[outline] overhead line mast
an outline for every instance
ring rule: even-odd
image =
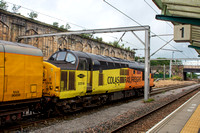
[[[145,42],[143,43],[145,47],[145,76],[144,95],[144,99],[146,102],[149,98],[149,87],[150,83],[149,79],[150,75],[150,27],[148,26],[134,26],[130,27],[122,27],[112,28],[98,29],[80,30],[76,31],[72,31],[56,33],[45,34],[35,35],[24,36],[20,36],[17,38],[18,40],[19,41],[23,39],[34,38],[44,37],[59,36],[77,35],[80,34],[90,34],[105,33],[122,32],[126,33],[125,32],[141,31],[145,31]]]

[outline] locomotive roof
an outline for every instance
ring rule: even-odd
[[[129,66],[129,68],[141,69],[142,71],[144,68],[144,63],[142,63],[134,61],[129,61],[124,59],[113,57],[106,56],[100,55],[96,55],[91,53],[87,53],[79,51],[77,51],[67,50],[73,53],[79,58],[91,58],[94,62],[95,60],[100,61],[110,62],[117,63],[128,64]]]
[[[35,47],[31,45],[19,43],[15,42],[12,42],[0,40],[0,45],[3,45],[5,49],[5,52],[10,53],[22,54],[29,55],[39,56],[43,56],[42,51],[36,47]],[[0,49],[0,52],[4,52],[4,50],[2,49]]]

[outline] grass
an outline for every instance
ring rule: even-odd
[[[147,99],[149,100],[144,100],[144,103],[149,103],[155,100],[152,98]]]

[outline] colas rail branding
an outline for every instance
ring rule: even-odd
[[[124,77],[126,82],[126,83],[139,82],[141,81],[141,77],[139,76],[127,76],[129,77]],[[107,81],[108,84],[115,84],[120,83],[120,77],[118,76],[116,77],[112,76],[108,76]]]

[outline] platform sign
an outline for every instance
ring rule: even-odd
[[[191,42],[191,25],[175,25],[174,28],[174,41],[177,42]]]

